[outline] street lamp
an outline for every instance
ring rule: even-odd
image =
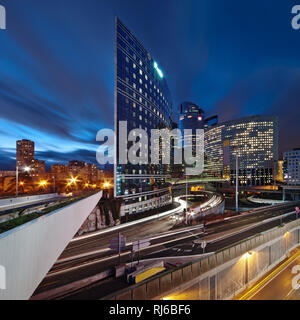
[[[46,180],[42,180],[39,182],[39,186],[42,187],[43,187],[47,186],[48,182]]]
[[[18,192],[19,176],[19,167],[17,163],[16,168],[16,197],[18,196]],[[26,167],[23,167],[23,171],[28,172],[29,172],[33,169],[32,168],[28,166],[24,166]]]
[[[76,184],[77,180],[78,181],[76,176],[75,178],[71,177],[73,178],[69,179],[70,184]]]
[[[111,185],[110,182],[107,181],[103,183],[103,188],[105,189],[109,189]]]

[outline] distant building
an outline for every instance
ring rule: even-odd
[[[210,127],[205,130],[205,150],[206,156],[213,171],[221,177],[228,176],[232,184],[235,184],[236,171],[235,164],[235,152],[237,152],[239,160],[239,184],[246,186],[250,186],[269,185],[273,183],[275,177],[278,158],[278,118],[265,116],[253,116],[223,123]]]
[[[96,183],[98,180],[98,169],[97,165],[89,163],[85,165],[84,172],[85,177],[84,177],[86,182],[92,183]]]
[[[288,185],[300,185],[300,148],[297,148],[290,151],[285,152],[283,153],[284,163],[284,182]]]
[[[73,160],[68,162],[68,171],[70,175],[73,175],[73,177],[77,176],[81,174],[83,169],[85,168],[85,162],[83,161]]]
[[[276,180],[279,182],[283,183],[284,181],[284,162],[283,160],[279,160],[278,162],[277,169],[277,175]]]
[[[192,152],[192,156],[195,157],[196,155],[196,134],[198,129],[204,129],[204,122],[205,124],[204,115],[204,111],[200,107],[195,104],[191,102],[185,102],[180,105],[180,113],[179,124],[178,126],[181,132],[183,140],[182,146],[182,150],[183,154],[182,155],[183,163],[185,158],[184,155],[184,149],[186,152],[189,148]],[[190,135],[186,134],[185,130],[192,130]],[[185,164],[181,167],[185,168]],[[184,169],[183,172],[184,174]]]
[[[45,161],[40,160],[36,159],[33,162],[33,164],[31,166],[30,176],[34,178],[40,178],[45,176]]]
[[[53,164],[50,171],[52,176],[54,176],[57,181],[61,180],[65,180],[67,178],[68,174],[67,166],[62,164]]]
[[[185,102],[181,104],[180,109],[180,114],[179,129],[183,132],[184,129],[192,129],[194,134],[196,133],[195,130],[200,129],[204,129],[204,122],[205,124],[204,116],[204,112],[200,107],[195,104],[191,102]]]
[[[0,177],[15,177],[16,175],[16,171],[0,171]]]
[[[34,161],[34,151],[35,147],[34,142],[29,140],[24,139],[16,142],[16,163],[19,168],[25,167],[27,166],[31,167],[33,165]]]

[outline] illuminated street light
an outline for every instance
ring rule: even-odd
[[[48,182],[45,180],[43,180],[39,182],[39,186],[41,187],[45,187],[46,186]]]
[[[78,181],[77,177],[73,178],[75,177],[73,177],[69,179],[68,180],[67,186],[69,186],[73,184],[76,184]]]
[[[17,163],[16,168],[16,197],[18,196],[18,192],[19,180],[19,167]],[[22,168],[21,169],[26,172],[29,172],[34,169],[30,168],[32,167],[26,166]]]
[[[110,188],[111,185],[109,181],[108,183],[107,181],[103,183],[103,188],[106,189]]]

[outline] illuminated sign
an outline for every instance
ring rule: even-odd
[[[1,30],[5,30],[6,28],[6,10],[4,6],[0,5],[0,28]]]
[[[155,61],[154,63],[154,67],[161,79],[162,77],[163,79],[163,73],[160,68],[159,68],[157,63]]]

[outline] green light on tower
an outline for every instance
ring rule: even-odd
[[[162,71],[161,70],[158,66],[157,62],[154,61],[154,65],[153,63],[155,69],[157,72],[160,78],[164,78],[162,77],[164,76]]]

